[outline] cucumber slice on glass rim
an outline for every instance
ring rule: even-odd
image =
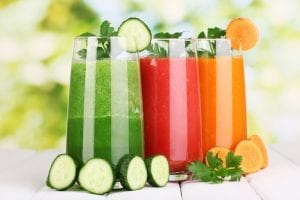
[[[118,29],[118,36],[126,38],[126,42],[125,49],[129,52],[136,52],[141,51],[145,49],[150,45],[152,36],[150,30],[146,24],[140,19],[131,17],[122,22]]]

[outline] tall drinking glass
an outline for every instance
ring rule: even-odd
[[[217,146],[229,148],[233,150],[239,141],[247,138],[246,121],[246,102],[245,93],[244,64],[242,51],[236,51],[231,49],[231,41],[228,39],[197,39],[198,60],[200,83],[202,119],[202,126],[203,148],[205,154],[211,148]]]
[[[145,156],[151,156],[157,154],[163,154],[169,159],[171,175],[169,180],[173,181],[187,179],[186,167],[189,162],[195,160],[202,160],[201,131],[201,122],[199,84],[197,60],[195,54],[195,44],[193,41],[184,39],[153,39],[150,47],[142,53],[140,60],[141,68],[144,120],[145,142]]]
[[[84,162],[93,157],[101,157],[115,164],[124,154],[131,153],[143,156],[143,126],[140,80],[140,72],[138,56],[136,53],[129,53],[122,47],[126,46],[126,41],[124,38],[112,37],[108,38],[102,37],[77,37],[74,42],[74,47],[71,74],[69,97],[67,128],[67,153]]]

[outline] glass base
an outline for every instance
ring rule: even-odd
[[[184,172],[171,172],[169,176],[169,182],[177,182],[187,180],[191,177],[190,176],[187,172],[182,171]]]
[[[190,178],[190,174],[186,172],[182,171],[184,172],[171,172],[169,176],[169,182],[178,182],[188,180]],[[123,187],[120,182],[120,181],[117,180],[113,188],[113,190],[118,190],[123,189]]]

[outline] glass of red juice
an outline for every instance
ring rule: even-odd
[[[188,179],[187,166],[189,162],[203,159],[201,135],[201,118],[200,101],[199,76],[194,41],[186,39],[153,39],[150,46],[141,53],[140,63],[141,71],[144,123],[145,156],[152,156],[156,154],[163,154],[168,158],[170,166],[170,181],[178,181]]]

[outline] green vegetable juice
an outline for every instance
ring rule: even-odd
[[[89,61],[85,62],[73,61],[71,73],[67,129],[67,153],[84,162],[93,157],[101,157],[115,164],[124,154],[131,153],[143,156],[143,132],[139,67],[138,61],[117,60],[103,59],[105,60]]]

